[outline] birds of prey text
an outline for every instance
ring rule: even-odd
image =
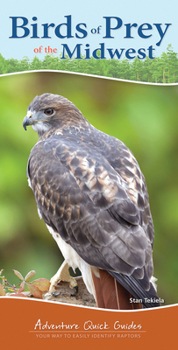
[[[56,274],[51,280],[51,291],[55,290],[55,286],[59,280],[67,280],[71,287],[77,288],[76,282],[69,274],[68,270],[70,265],[73,269],[79,268],[88,291],[93,294],[99,307],[113,309],[127,309],[159,306],[159,300],[152,280],[153,272],[152,252],[154,236],[154,232],[145,180],[137,162],[133,155],[123,142],[98,130],[88,122],[74,104],[62,96],[45,93],[40,96],[36,96],[29,106],[23,125],[25,129],[30,124],[40,137],[29,156],[27,171],[29,183],[34,193],[40,217],[44,220],[50,232],[57,243],[64,257],[64,262]]]

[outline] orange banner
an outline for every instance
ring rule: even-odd
[[[0,297],[0,343],[3,348],[16,350],[21,348],[28,349],[49,349],[54,346],[58,348],[84,350],[95,348],[108,349],[113,346],[121,347],[121,349],[158,349],[162,350],[166,349],[175,349],[178,343],[177,338],[177,325],[178,305],[145,310],[127,311],[114,311],[102,310],[43,301],[25,299]]]

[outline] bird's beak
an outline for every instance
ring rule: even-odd
[[[26,127],[33,124],[33,121],[31,117],[32,117],[32,113],[30,112],[31,113],[27,112],[27,114],[24,119],[23,122],[23,126],[26,131]]]

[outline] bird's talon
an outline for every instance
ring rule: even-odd
[[[72,297],[77,295],[78,293],[78,286],[77,285],[73,287],[74,291],[75,292],[71,294]]]
[[[50,293],[55,297],[59,296],[61,293],[61,292],[56,293],[54,292]]]

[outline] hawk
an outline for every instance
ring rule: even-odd
[[[23,122],[24,129],[30,125],[39,134],[39,140],[31,151],[28,161],[27,172],[29,184],[33,191],[37,204],[39,215],[44,221],[49,231],[57,243],[64,257],[64,261],[56,274],[51,280],[50,292],[54,290],[59,280],[65,280],[77,291],[77,282],[69,275],[69,267],[79,268],[88,291],[94,295],[98,307],[112,309],[128,309],[160,306],[153,280],[153,262],[152,255],[154,235],[153,225],[145,179],[134,156],[123,142],[98,130],[88,122],[76,106],[63,96],[46,93],[40,96],[36,96],[30,104]]]

